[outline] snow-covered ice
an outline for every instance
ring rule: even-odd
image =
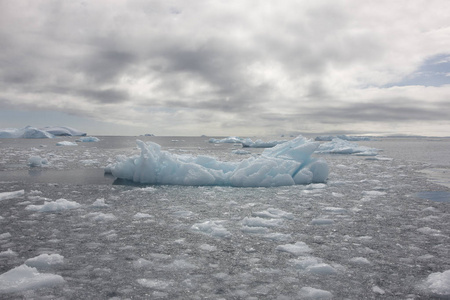
[[[449,299],[450,297],[450,270],[445,270],[447,271],[433,273],[428,276],[424,283],[424,287],[433,295],[440,298],[445,299]]]
[[[115,177],[140,183],[153,184],[194,185],[225,185],[245,187],[260,187],[279,186],[325,182],[328,176],[329,171],[327,163],[323,160],[312,158],[312,154],[319,145],[300,136],[290,141],[265,150],[260,157],[251,157],[239,163],[219,161],[211,157],[203,156],[194,157],[185,155],[181,156],[162,150],[160,145],[151,142],[145,143],[138,139],[137,144],[141,151],[140,156],[125,157],[119,156],[116,163],[110,165],[105,169],[105,173],[110,173]]]

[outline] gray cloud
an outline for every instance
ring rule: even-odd
[[[256,5],[249,1],[205,4],[201,1],[141,1],[51,2],[47,1],[21,2],[2,2],[0,16],[0,37],[2,41],[0,56],[0,87],[3,92],[0,103],[15,103],[16,107],[37,107],[70,112],[95,118],[103,118],[101,105],[108,105],[110,119],[129,124],[132,118],[138,123],[153,125],[150,120],[161,122],[203,123],[219,133],[222,129],[256,131],[261,128],[291,129],[296,126],[322,128],[328,124],[339,125],[373,122],[385,123],[398,122],[445,120],[449,117],[442,108],[447,107],[445,85],[429,99],[425,90],[405,87],[403,96],[390,87],[419,68],[429,57],[444,53],[450,46],[443,37],[450,26],[448,18],[440,12],[450,5],[446,0],[429,3],[426,13],[418,3],[410,4],[407,9],[390,1],[367,4],[356,1],[345,2],[321,0],[311,3],[292,1],[277,4],[263,3]],[[60,105],[55,106],[51,99],[60,98]],[[152,112],[152,118],[145,117],[145,112]],[[167,128],[176,128],[176,124],[167,124]],[[417,16],[419,23],[410,16]]]

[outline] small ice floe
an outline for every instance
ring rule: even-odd
[[[56,146],[78,146],[78,144],[73,142],[67,141],[60,141],[62,142],[58,142],[57,141]]]
[[[163,291],[169,289],[173,284],[174,286],[175,282],[170,280],[147,279],[144,278],[140,279],[138,279],[137,282],[144,287]]]
[[[78,142],[99,142],[100,140],[99,138],[95,137],[83,137],[76,140]]]
[[[337,274],[338,272],[335,268],[328,264],[322,262],[322,260],[314,257],[305,257],[307,258],[299,259],[293,259],[289,261],[290,264],[297,269],[302,272],[318,275],[330,275]]]
[[[25,260],[25,264],[30,267],[33,267],[39,270],[43,270],[50,269],[56,266],[62,265],[64,262],[64,257],[58,254],[41,254],[39,256]]]
[[[51,287],[63,284],[65,281],[62,276],[53,274],[44,273],[40,273],[36,268],[27,266],[25,264],[18,267],[12,269],[0,275],[0,294],[20,292],[47,287]]]
[[[62,198],[55,201],[51,201],[49,202],[45,201],[43,205],[29,205],[25,208],[26,210],[42,212],[51,212],[67,210],[73,209],[81,207],[81,205],[74,201],[70,201]]]
[[[46,158],[42,158],[39,156],[33,156],[29,158],[27,164],[31,167],[42,167],[44,165],[48,165],[48,160]]]
[[[80,160],[80,164],[81,163],[86,166],[94,166],[99,164],[99,161],[95,159],[89,159],[87,160]]]
[[[350,262],[354,264],[361,265],[369,265],[372,263],[369,260],[363,257],[354,257],[350,259]]]
[[[301,288],[299,293],[300,299],[308,299],[325,300],[332,299],[334,295],[330,292],[325,290],[318,289],[311,287],[304,287],[302,288]]]
[[[450,299],[450,270],[447,270],[443,272],[438,272],[430,274],[424,282],[423,287],[430,293],[434,296],[444,299]]]
[[[105,199],[103,198],[98,198],[100,199],[96,199],[96,201],[90,206],[97,208],[105,208],[109,206],[109,205],[105,203]]]
[[[231,234],[230,232],[226,230],[226,228],[222,226],[223,221],[204,221],[206,222],[193,224],[191,228],[194,231],[202,233],[213,237],[222,238],[228,238],[232,235]]]
[[[97,221],[112,221],[117,219],[118,218],[114,215],[110,213],[105,214],[105,213],[96,212],[94,213],[90,213],[86,215],[88,217],[92,219],[90,220]]]
[[[132,217],[135,219],[140,219],[153,218],[153,216],[149,214],[145,213],[139,213],[141,212],[137,213]]]
[[[11,199],[18,198],[22,197],[25,193],[25,191],[23,190],[17,190],[19,191],[7,192],[1,192],[0,195],[0,201],[5,200]]]
[[[325,207],[324,206],[323,211],[328,212],[334,214],[346,214],[347,212],[348,211],[344,208],[336,207]]]
[[[0,252],[0,257],[14,257],[18,256],[17,252],[14,251],[10,249],[8,249],[8,250]]]
[[[387,194],[386,192],[376,191],[363,191],[362,193],[363,195],[372,197],[383,196]]]
[[[377,294],[382,295],[386,294],[385,293],[385,291],[378,286],[375,285],[372,287],[372,291]]]
[[[299,255],[307,253],[312,252],[312,250],[306,243],[302,242],[297,242],[294,244],[290,244],[280,245],[276,247],[276,250],[283,252],[286,252],[295,255]]]

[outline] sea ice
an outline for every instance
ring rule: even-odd
[[[425,288],[431,292],[433,294],[441,298],[448,299],[450,298],[450,270],[447,270],[443,272],[438,272],[430,274],[424,283]]]
[[[60,141],[62,142],[57,142],[56,145],[59,146],[78,146],[78,144],[73,142],[67,141]]]
[[[211,138],[209,139],[209,143],[213,143],[217,144],[222,143],[242,143],[243,139],[239,137],[228,137],[226,138],[221,139]]]
[[[78,142],[99,142],[100,140],[99,138],[95,137],[83,137],[76,140]]]
[[[42,158],[39,156],[33,156],[28,159],[28,165],[31,167],[41,167],[42,165],[46,165],[48,164],[48,160],[46,158]]]
[[[53,274],[39,273],[36,268],[25,265],[20,266],[15,268],[0,275],[0,294],[18,292],[24,291],[32,289],[37,289],[45,287],[49,287],[59,285],[65,283],[65,281],[62,276]]]
[[[195,231],[203,233],[214,237],[223,238],[227,238],[231,236],[230,232],[226,230],[226,228],[222,226],[221,221],[205,221],[205,222],[192,225],[191,229]]]
[[[295,255],[299,255],[307,253],[312,251],[312,250],[306,243],[302,242],[297,242],[294,244],[290,244],[280,245],[276,247],[276,250],[283,252],[286,252]]]
[[[299,293],[300,299],[309,299],[324,300],[331,299],[333,298],[333,294],[331,292],[311,287],[304,287],[302,288],[301,288]]]
[[[161,150],[161,146],[152,142],[144,143],[138,139],[137,144],[141,151],[141,155],[131,157],[119,156],[116,163],[108,165],[105,169],[105,173],[111,173],[114,177],[129,180],[140,183],[153,184],[198,185],[222,185],[246,187],[258,187],[281,186],[299,184],[322,183],[326,182],[329,171],[327,163],[320,159],[310,157],[319,145],[300,136],[290,141],[265,150],[260,157],[251,157],[238,163],[232,162],[221,162],[211,157],[203,156],[194,157],[186,155],[177,155]]]
[[[55,266],[62,265],[64,262],[64,257],[58,254],[45,254],[45,253],[33,258],[31,258],[26,260],[25,263],[27,266],[36,268],[40,270],[43,270],[51,268]]]
[[[378,154],[378,149],[361,146],[355,143],[351,143],[345,140],[340,139],[336,138],[330,142],[324,143],[320,145],[316,151],[316,153],[344,154],[355,154],[369,156],[374,156]]]
[[[94,203],[90,206],[97,208],[105,208],[109,206],[109,205],[105,203],[105,199],[103,198],[99,198],[98,200],[97,198],[95,202],[94,200]]]
[[[73,209],[77,208],[81,206],[79,203],[61,198],[55,201],[45,201],[43,205],[29,205],[24,209],[28,210],[42,212],[50,212],[66,210]]]
[[[372,139],[373,138],[362,136],[357,136],[339,135],[335,136],[329,135],[325,135],[321,136],[318,136],[314,139],[317,141],[331,141],[335,138],[337,138],[348,141],[371,141]]]
[[[23,190],[17,190],[19,191],[8,192],[4,192],[0,193],[0,201],[5,200],[17,198],[22,197],[25,193],[25,191]]]
[[[270,148],[283,143],[287,142],[287,140],[279,140],[281,141],[275,140],[264,142],[263,140],[259,139],[255,141],[253,141],[249,138],[245,139],[242,142],[243,147],[260,148]]]

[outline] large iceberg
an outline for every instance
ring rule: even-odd
[[[88,135],[86,133],[70,127],[64,126],[52,126],[54,127],[47,126],[40,129],[42,130],[52,134],[55,136],[84,136]]]
[[[33,139],[52,138],[55,136],[54,135],[44,130],[38,129],[34,127],[28,126],[24,128],[11,128],[1,129],[0,132],[0,138],[20,138]]]
[[[80,131],[69,127],[52,127],[36,128],[31,126],[27,126],[23,128],[12,128],[0,129],[0,138],[18,138],[33,139],[52,138],[56,136],[86,136],[86,133]]]
[[[260,148],[270,148],[275,146],[286,142],[286,140],[273,140],[265,142],[260,139],[253,141],[252,139],[248,138],[246,140],[245,138],[242,142],[243,147]]]
[[[240,162],[223,162],[207,156],[197,156],[177,155],[161,150],[161,146],[152,142],[145,143],[137,139],[137,144],[141,151],[140,155],[130,157],[118,156],[116,163],[111,164],[105,168],[105,173],[111,173],[114,177],[144,184],[195,185],[193,186],[214,185],[245,187],[257,187],[284,186],[298,184],[325,183],[328,176],[329,170],[327,163],[323,160],[310,157],[320,144],[300,136],[292,140],[263,151],[260,157],[251,157]]]

